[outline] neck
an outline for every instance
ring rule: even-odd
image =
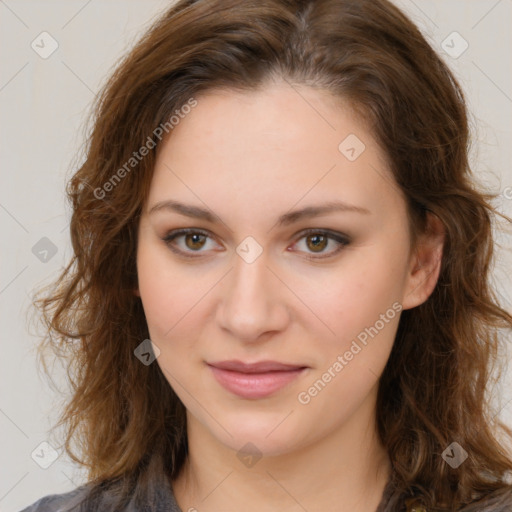
[[[390,474],[389,459],[376,434],[374,410],[375,402],[370,400],[341,427],[315,442],[278,456],[264,456],[250,467],[245,467],[236,456],[236,451],[217,441],[204,426],[189,415],[187,420],[189,455],[180,475],[172,484],[176,500],[183,511],[218,512],[277,510],[300,512],[315,510],[343,512],[361,512],[376,511]]]

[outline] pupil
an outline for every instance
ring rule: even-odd
[[[314,248],[319,249],[317,248],[323,249],[325,246],[326,237],[322,235],[315,235],[309,238],[312,240],[313,246]]]
[[[203,235],[197,234],[191,234],[193,235],[188,235],[188,240],[191,241],[191,248],[198,248],[202,247],[203,243],[201,243],[201,237],[203,237]]]

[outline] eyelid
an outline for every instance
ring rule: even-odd
[[[306,258],[316,260],[326,259],[337,254],[347,245],[351,242],[350,237],[342,233],[320,228],[309,228],[299,232],[295,235],[293,245],[297,244],[302,239],[313,234],[324,236],[337,243],[339,247],[333,251],[325,253],[318,253],[317,257],[314,253],[306,253]],[[201,251],[183,251],[172,246],[171,242],[177,238],[191,234],[199,234],[213,240],[216,238],[209,231],[199,228],[183,228],[169,231],[162,239],[172,251],[184,257],[191,258],[202,257]],[[194,252],[198,253],[194,256]]]
[[[329,252],[313,253],[315,252],[306,253],[305,259],[318,260],[327,259],[339,253],[343,248],[351,243],[350,237],[342,233],[327,229],[317,228],[309,228],[302,231],[296,235],[296,240],[294,245],[299,241],[309,235],[314,234],[327,237],[330,240],[334,240],[339,246],[338,248]]]
[[[184,251],[173,247],[172,243],[175,239],[188,234],[198,234],[207,237],[212,240],[215,238],[209,231],[203,229],[197,228],[183,228],[174,230],[168,232],[162,239],[170,249],[177,254],[184,257],[189,258],[197,258],[202,256],[201,251],[195,251],[198,254],[194,255],[194,251]]]

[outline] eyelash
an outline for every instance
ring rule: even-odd
[[[329,240],[333,240],[340,245],[337,249],[331,252],[326,256],[305,256],[306,259],[315,260],[325,259],[333,256],[339,253],[345,246],[349,245],[350,241],[348,237],[339,233],[329,231],[320,229],[309,229],[300,233],[300,237],[293,243],[296,243],[302,239],[312,235],[318,235],[327,237]],[[210,238],[209,233],[196,228],[188,228],[169,232],[166,236],[162,239],[172,251],[186,258],[197,258],[201,255],[194,256],[190,255],[190,252],[202,252],[200,251],[183,251],[173,246],[172,243],[176,238],[190,234],[196,234]]]

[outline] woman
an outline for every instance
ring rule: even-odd
[[[510,430],[492,418],[484,394],[498,351],[498,328],[512,328],[512,318],[496,301],[488,280],[493,251],[490,197],[473,185],[467,157],[468,125],[463,94],[455,78],[410,21],[388,1],[308,0],[265,0],[261,2],[179,1],[153,26],[114,73],[99,100],[86,161],[71,180],[68,191],[73,207],[71,234],[75,254],[52,294],[40,301],[51,336],[48,341],[67,355],[76,387],[61,422],[68,427],[65,446],[72,458],[89,469],[89,482],[71,493],[43,498],[26,511],[81,510],[155,510],[225,512],[237,510],[420,511],[503,511],[512,509]]]

